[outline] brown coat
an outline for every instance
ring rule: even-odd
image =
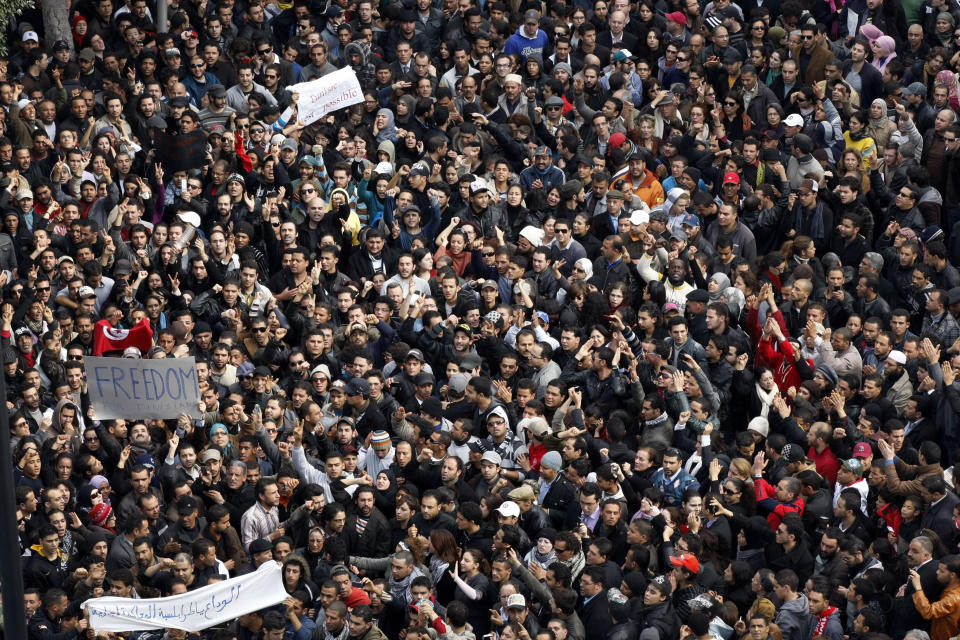
[[[220,535],[219,539],[215,539],[213,534],[209,531],[209,527],[202,532],[201,536],[206,538],[215,544],[215,552],[218,559],[224,562],[234,560],[233,573],[246,565],[248,561],[248,556],[244,549],[238,533],[234,527],[230,526]]]
[[[930,636],[932,640],[948,640],[960,631],[960,584],[955,584],[946,588],[938,602],[930,603],[922,590],[914,592],[913,600],[917,610],[924,619],[932,620]]]
[[[814,49],[812,53],[805,73],[801,73],[800,77],[804,84],[811,85],[815,82],[825,80],[825,67],[834,57],[831,51],[825,47],[821,46]],[[800,55],[802,51],[802,45],[798,45],[791,53],[791,58],[797,62],[799,69],[800,63]]]
[[[914,495],[923,496],[925,500],[929,501],[929,494],[922,485],[922,481],[925,477],[933,475],[942,475],[943,471],[939,464],[915,465],[910,465],[896,459],[895,464],[885,464],[884,469],[886,476],[886,486],[894,494],[903,496]],[[909,479],[901,480],[901,476]]]

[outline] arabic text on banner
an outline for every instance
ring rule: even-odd
[[[287,595],[283,587],[281,564],[272,561],[264,564],[257,571],[214,584],[183,594],[163,598],[141,599],[102,597],[85,601],[82,606],[89,614],[90,625],[95,631],[120,632],[172,628],[195,632],[231,621],[241,616],[282,602]]]

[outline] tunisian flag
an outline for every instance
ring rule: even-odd
[[[129,347],[137,347],[143,352],[149,351],[152,346],[153,332],[148,319],[144,318],[135,326],[131,329],[116,329],[111,326],[108,320],[101,320],[96,323],[94,333],[94,343],[93,356],[99,356],[108,351],[122,351]]]

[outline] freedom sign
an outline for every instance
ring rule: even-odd
[[[182,412],[194,418],[201,418],[198,406],[199,392],[194,358],[135,359],[87,357],[84,362],[90,400],[99,419],[166,419],[177,418]]]
[[[312,123],[329,113],[364,101],[363,92],[354,72],[351,68],[346,67],[315,80],[286,87],[291,94],[298,94],[297,108],[298,112],[298,122],[307,125]]]
[[[281,564],[269,560],[256,571],[179,595],[149,599],[137,599],[114,597],[103,597],[87,600],[81,606],[89,613],[89,625],[97,632],[110,632],[143,631],[170,628],[196,632],[233,620],[248,613],[283,602],[287,595],[282,583]]]

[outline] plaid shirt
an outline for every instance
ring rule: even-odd
[[[263,505],[258,501],[243,514],[241,521],[241,526],[243,545],[245,549],[249,549],[250,544],[257,539],[266,538],[280,527],[279,516],[279,511],[277,507],[273,507],[269,510],[264,509]]]

